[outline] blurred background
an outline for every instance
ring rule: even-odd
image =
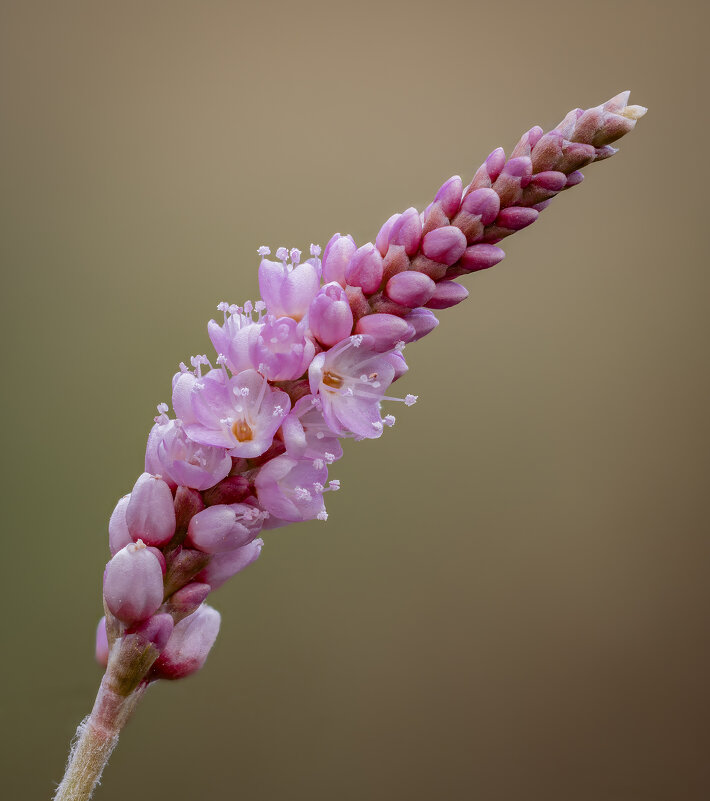
[[[119,743],[96,799],[274,799],[556,801],[690,801],[710,798],[709,585],[708,263],[704,232],[708,12],[701,2],[447,2],[276,3],[200,2],[4,2],[0,3],[2,336],[3,354],[3,587],[0,770],[7,799],[47,799],[60,778],[74,727],[90,709],[101,674],[92,655],[110,511],[142,470],[145,438],[179,361],[210,348],[205,326],[219,301],[241,302],[257,294],[257,246],[324,244],[335,230],[367,242],[392,212],[427,204],[440,184],[455,172],[468,178],[493,147],[512,145],[534,123],[549,129],[572,107],[597,105],[627,87],[649,111],[612,160],[587,168],[585,184],[560,197],[533,227],[507,240],[504,264],[468,279],[469,301],[443,313],[438,332],[406,350],[411,370],[398,389],[421,397],[378,442],[351,443],[332,474],[344,487],[329,499],[330,520],[268,533],[261,561],[213,595],[223,630],[203,672],[184,682],[153,687]]]

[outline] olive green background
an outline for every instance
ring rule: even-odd
[[[181,683],[153,688],[119,743],[96,799],[385,800],[693,801],[710,798],[708,434],[707,81],[707,14],[700,2],[313,3],[2,2],[0,23],[3,424],[0,796],[9,799],[49,799],[77,722],[89,711],[100,676],[92,655],[110,510],[141,470],[145,437],[179,361],[209,348],[205,326],[218,301],[255,297],[258,245],[306,247],[342,230],[365,243],[393,211],[422,206],[450,174],[469,176],[495,145],[512,146],[533,123],[551,128],[571,107],[596,105],[628,86],[649,112],[612,160],[589,168],[585,184],[558,198],[533,227],[504,242],[508,257],[498,268],[469,278],[470,300],[443,313],[438,332],[406,350],[411,370],[396,389],[421,396],[380,441],[347,444],[345,458],[332,469],[344,490],[328,497],[330,519],[268,533],[261,561],[213,595],[223,617],[220,637],[203,672]]]

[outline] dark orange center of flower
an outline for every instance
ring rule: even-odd
[[[322,382],[324,385],[335,389],[338,389],[342,387],[344,383],[343,379],[337,375],[332,373],[326,370],[323,375]]]
[[[236,420],[232,426],[232,431],[239,442],[251,441],[253,438],[253,433],[251,427],[243,420]]]

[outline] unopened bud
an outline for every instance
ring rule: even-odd
[[[214,554],[205,568],[196,575],[196,580],[200,582],[206,582],[213,590],[218,588],[227,580],[256,561],[260,554],[264,540],[256,539],[248,544],[229,552]]]
[[[351,235],[343,236],[339,234],[335,234],[331,239],[325,249],[322,262],[322,275],[324,283],[336,282],[342,286],[345,286],[345,275],[347,267],[357,247]]]
[[[456,305],[468,297],[469,293],[467,289],[454,281],[446,280],[438,283],[434,295],[426,305],[427,308],[434,309],[444,309]]]
[[[140,539],[124,547],[108,562],[104,575],[104,597],[107,607],[115,617],[130,626],[148,618],[159,608],[163,598],[163,575],[159,561]]]
[[[355,334],[368,335],[372,337],[374,351],[383,352],[391,349],[400,341],[409,342],[414,334],[414,329],[402,318],[394,315],[377,313],[368,315],[360,319],[355,328]]]
[[[126,523],[126,511],[130,498],[130,494],[122,497],[118,502],[111,515],[108,528],[109,532],[109,546],[111,554],[114,555],[126,545],[133,541]]]
[[[365,294],[371,294],[379,288],[383,274],[383,262],[381,254],[372,243],[367,243],[355,251],[346,270],[345,277],[348,284],[352,286],[359,286]]]
[[[404,319],[414,328],[415,333],[411,341],[416,341],[431,332],[439,325],[439,321],[433,313],[429,309],[423,308],[415,308]]]
[[[173,497],[169,487],[161,478],[148,473],[143,473],[134,485],[126,511],[126,524],[133,540],[141,539],[148,545],[160,546],[168,542],[175,532],[176,522]]]
[[[163,608],[171,615],[173,620],[178,621],[188,616],[194,612],[207,597],[211,589],[210,584],[193,581],[175,592],[168,600]]]
[[[219,632],[220,616],[216,610],[203,603],[195,612],[177,623],[164,650],[153,666],[150,678],[179,679],[195,673],[203,666]]]
[[[232,504],[210,506],[193,517],[188,528],[188,541],[201,551],[212,554],[228,551],[245,545],[256,537],[262,527],[263,515],[258,509],[246,504]]]
[[[387,296],[395,302],[409,308],[419,307],[428,301],[434,293],[436,286],[435,282],[424,273],[411,270],[394,275],[388,282],[386,288]],[[457,229],[454,229],[462,238],[463,234]]]

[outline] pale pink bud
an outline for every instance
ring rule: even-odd
[[[568,175],[566,181],[565,188],[570,188],[579,184],[584,180],[584,175],[579,171],[574,171]]]
[[[414,328],[415,333],[410,341],[416,341],[432,331],[439,325],[439,321],[429,309],[423,308],[415,308],[404,319]]]
[[[106,628],[106,619],[104,615],[98,623],[96,631],[95,657],[98,664],[105,668],[107,667],[109,655],[109,647]]]
[[[151,678],[179,679],[193,674],[203,666],[219,632],[220,616],[216,610],[203,603],[195,612],[177,623],[164,650],[152,668]]]
[[[422,243],[422,250],[425,256],[435,261],[449,266],[455,263],[461,256],[466,248],[467,242],[466,238],[460,229],[454,226],[445,226],[426,233]]]
[[[456,175],[447,180],[440,188],[435,197],[435,201],[439,202],[444,213],[450,218],[454,216],[460,207],[463,187],[461,176]]]
[[[130,626],[148,618],[159,608],[163,599],[163,576],[160,563],[142,541],[124,546],[108,563],[104,573],[104,598],[108,608],[116,618]]]
[[[165,544],[172,538],[176,527],[176,521],[173,497],[169,487],[160,477],[143,472],[134,485],[126,511],[126,524],[133,540],[142,539],[146,544],[158,546]]]
[[[166,574],[166,560],[164,555],[161,550],[153,546],[148,546],[148,550],[155,556],[158,561],[160,565],[163,576]]]
[[[321,343],[327,346],[332,346],[351,334],[354,320],[347,296],[340,284],[334,281],[322,287],[310,305],[308,320],[310,330]]]
[[[196,580],[207,583],[214,590],[221,586],[227,580],[256,561],[260,554],[263,544],[263,539],[256,539],[248,544],[229,552],[214,554],[205,568],[196,575]]]
[[[477,244],[466,249],[461,259],[461,268],[466,272],[472,272],[489,268],[500,262],[505,256],[505,252],[500,248],[494,245],[488,244]]]
[[[462,204],[462,210],[474,216],[480,216],[483,225],[487,225],[493,222],[498,215],[500,208],[500,199],[497,193],[493,189],[487,188],[481,188],[475,190],[466,196]]]
[[[336,282],[343,286],[345,285],[345,275],[346,269],[357,247],[351,235],[343,236],[339,234],[335,234],[328,243],[325,249],[322,262],[322,275],[324,283]]]
[[[436,286],[435,282],[423,273],[410,270],[394,275],[388,282],[386,288],[387,296],[397,303],[412,308],[420,306],[427,302],[433,296]],[[455,229],[459,235],[463,236],[459,230]]]
[[[346,280],[349,285],[359,287],[367,294],[371,294],[379,288],[383,274],[383,263],[382,256],[372,243],[367,243],[356,250],[346,270]]]
[[[261,529],[264,514],[249,504],[236,504],[211,506],[196,515],[191,519],[188,530],[188,539],[193,546],[206,553],[219,553],[243,546],[255,538]]]
[[[383,257],[386,255],[389,248],[390,240],[390,235],[392,227],[401,215],[397,213],[391,216],[384,224],[376,237],[375,244],[378,250]]]
[[[365,316],[358,321],[355,330],[356,334],[370,335],[373,340],[373,350],[380,352],[390,350],[400,341],[408,342],[414,334],[414,329],[403,318],[388,314],[380,314],[376,313]]]
[[[430,301],[426,304],[427,308],[436,309],[443,309],[451,307],[463,301],[469,294],[468,290],[463,286],[453,281],[445,280],[438,283],[434,294]]]
[[[406,210],[393,224],[390,233],[389,240],[391,245],[401,245],[405,248],[405,252],[410,256],[414,255],[418,249],[421,240],[422,230],[421,220],[418,211],[413,207]]]
[[[130,498],[130,494],[122,497],[118,502],[111,515],[108,528],[109,532],[109,546],[111,554],[114,555],[126,545],[133,541],[126,523],[126,511]]]

